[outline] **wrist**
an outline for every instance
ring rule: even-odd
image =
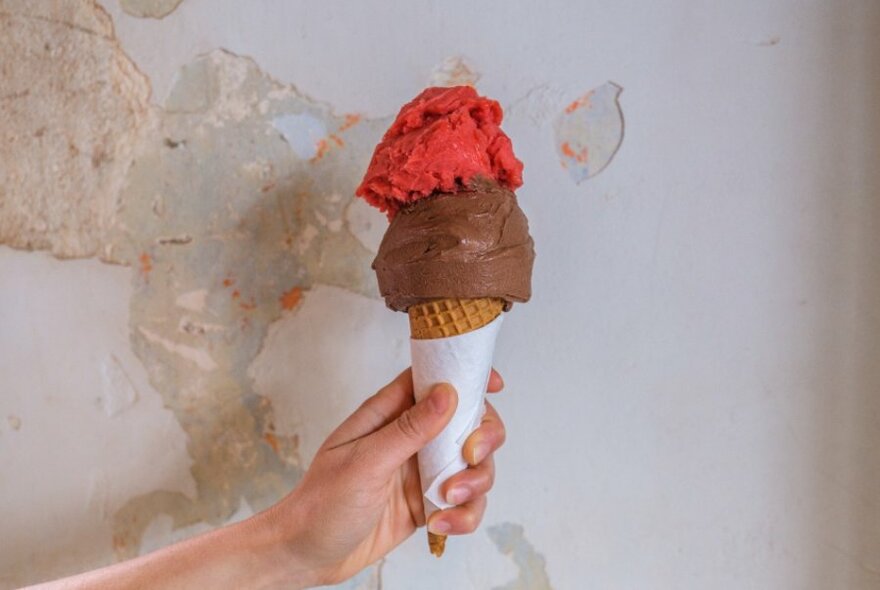
[[[254,567],[260,580],[258,588],[266,588],[303,589],[323,585],[324,578],[318,566],[309,559],[304,543],[301,541],[304,521],[300,515],[288,510],[281,510],[277,505],[238,524],[250,539],[249,550],[255,557]]]

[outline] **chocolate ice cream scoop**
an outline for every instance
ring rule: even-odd
[[[417,201],[401,209],[393,219],[384,237],[372,266],[377,274],[380,292],[391,310],[405,311],[412,305],[442,298],[471,298],[494,297],[505,300],[505,309],[509,309],[513,302],[525,302],[531,297],[531,274],[535,254],[525,215],[519,207],[514,193],[487,179],[478,178],[467,188],[455,193],[439,193]]]

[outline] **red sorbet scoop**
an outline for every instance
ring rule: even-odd
[[[503,117],[502,108],[497,101],[481,97],[469,85],[448,88],[434,87],[425,90],[403,108],[376,148],[366,174],[356,193],[392,218],[401,207],[436,192],[452,193],[464,188],[476,176],[484,176],[511,190],[521,187],[523,165],[514,155],[510,139],[499,127]]]

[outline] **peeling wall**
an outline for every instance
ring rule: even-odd
[[[143,553],[264,509],[292,488],[331,428],[407,362],[406,318],[383,307],[369,266],[387,221],[352,195],[374,146],[398,108],[425,84],[472,84],[505,105],[505,126],[527,167],[520,197],[538,247],[534,300],[508,317],[496,358],[510,389],[497,403],[510,429],[484,528],[475,535],[451,541],[443,561],[427,557],[419,535],[339,589],[460,588],[538,590],[589,587],[740,587],[874,588],[880,579],[880,466],[876,463],[878,373],[874,359],[880,326],[870,311],[880,292],[875,266],[880,123],[877,64],[864,61],[880,36],[880,7],[866,0],[833,13],[819,1],[804,5],[796,22],[784,0],[694,10],[687,2],[630,7],[564,1],[539,9],[509,3],[476,15],[460,0],[439,11],[428,2],[354,4],[343,17],[326,3],[148,0],[0,0],[0,281],[15,288],[0,291],[0,502],[10,534],[0,534],[0,587],[9,588]],[[382,43],[366,33],[380,27]]]
[[[143,137],[121,195],[123,213],[119,236],[119,256],[135,265],[131,321],[132,347],[146,366],[167,407],[172,408],[188,435],[198,493],[195,499],[159,492],[133,500],[115,516],[115,542],[120,556],[136,555],[140,533],[159,514],[167,514],[179,526],[204,521],[219,525],[231,515],[243,497],[255,511],[269,506],[293,486],[302,470],[296,435],[284,436],[276,432],[271,402],[253,392],[246,370],[262,346],[268,325],[296,307],[302,294],[316,283],[338,286],[369,297],[376,294],[369,265],[373,255],[347,227],[345,213],[352,201],[356,177],[386,121],[365,121],[355,114],[339,116],[267,77],[252,61],[219,51],[199,59],[183,69],[161,113],[156,133]],[[281,117],[307,117],[321,127],[323,135],[307,136],[316,147],[314,153],[300,155],[273,123]]]
[[[623,140],[624,130],[623,118],[619,101],[619,95],[623,89],[613,82],[609,82],[570,102],[557,118],[555,125],[555,137],[561,164],[575,182],[579,183],[599,173],[608,166],[620,147]]]

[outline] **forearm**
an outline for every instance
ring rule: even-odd
[[[38,586],[33,590],[88,590],[108,588],[129,590],[142,589],[173,590],[194,588],[260,590],[278,588],[292,589],[307,588],[316,583],[314,575],[278,537],[267,514],[260,514],[246,521],[225,527],[141,557],[91,572]]]

